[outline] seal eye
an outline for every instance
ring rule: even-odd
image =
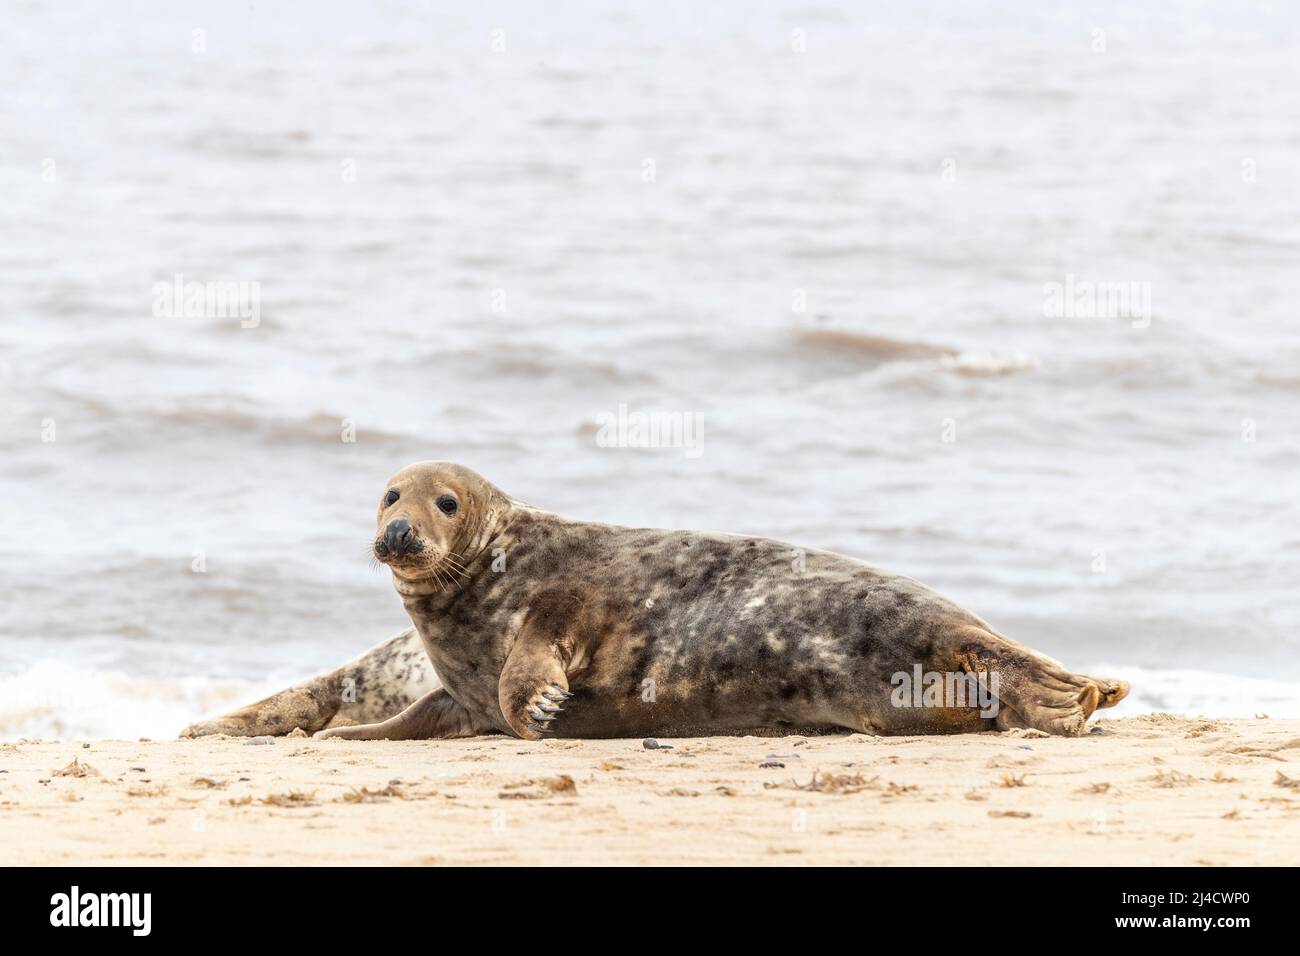
[[[393,504],[399,499],[400,495],[396,489],[389,489],[383,499],[383,503],[385,507],[391,506]]]
[[[447,495],[442,495],[436,501],[437,508],[447,515],[452,515],[458,510],[458,504],[454,497]]]

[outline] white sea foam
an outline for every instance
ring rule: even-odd
[[[1162,670],[1100,663],[1085,672],[1128,680],[1133,688],[1128,698],[1112,709],[1102,712],[1100,716],[1119,717],[1152,712],[1166,712],[1209,717],[1253,717],[1264,715],[1274,718],[1300,718],[1300,681],[1255,678],[1196,670]]]
[[[146,678],[121,672],[88,669],[64,660],[45,659],[18,673],[0,676],[0,740],[26,738],[85,739],[89,738],[134,739],[145,736],[161,739],[172,737],[193,721],[258,699],[286,684],[200,677],[177,679]]]

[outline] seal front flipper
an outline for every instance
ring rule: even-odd
[[[550,591],[534,600],[507,657],[498,682],[498,699],[502,715],[512,731],[522,739],[537,739],[552,734],[552,723],[562,717],[564,703],[571,697],[567,670],[577,643],[577,625],[582,609],[582,601],[576,594]]]
[[[450,697],[443,688],[430,692],[392,718],[379,723],[327,729],[314,735],[319,738],[338,737],[346,739],[377,740],[401,740],[464,737],[486,733],[491,729],[474,718],[472,714]]]
[[[524,739],[539,739],[552,734],[551,723],[562,716],[564,703],[572,696],[568,690],[568,680],[558,655],[535,647],[522,650],[517,642],[508,658],[499,683],[499,698],[502,714],[510,728],[516,735]]]

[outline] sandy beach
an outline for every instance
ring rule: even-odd
[[[263,742],[214,737],[191,741],[27,742],[0,744],[0,862],[7,864],[547,864],[877,864],[1294,865],[1300,861],[1300,720],[1209,720],[1159,714],[1099,722],[1087,737],[1066,740],[1021,732],[950,737],[721,737],[666,740],[655,750],[636,740],[526,742],[500,737],[418,742],[351,742],[290,737]]]

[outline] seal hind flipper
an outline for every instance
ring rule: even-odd
[[[213,734],[236,736],[285,735],[299,728],[308,734],[332,726],[380,721],[399,712],[441,684],[414,627],[408,627],[342,666],[219,717],[192,724],[182,731],[180,737],[192,738]]]
[[[995,722],[998,729],[1030,728],[1061,736],[1081,736],[1085,731],[1087,721],[1097,709],[1114,705],[1126,696],[1129,688],[1126,682],[1071,673],[1055,660],[993,632],[971,627],[962,630],[958,664],[966,673],[996,675],[999,709]]]
[[[1096,683],[1100,692],[1100,698],[1096,709],[1102,709],[1113,707],[1127,697],[1131,687],[1128,682],[1118,679],[1089,676],[1088,679]]]
[[[222,716],[190,725],[180,733],[182,738],[193,738],[215,734],[234,736],[283,736],[299,729],[309,732],[325,726],[335,717],[340,705],[340,697],[327,678],[317,678],[305,684],[292,687]]]

